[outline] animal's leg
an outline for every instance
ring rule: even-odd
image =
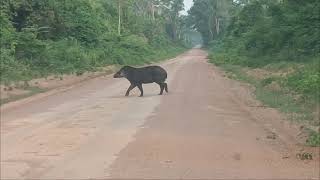
[[[141,83],[137,85],[141,93],[140,96],[141,98],[143,95],[143,91],[142,84]]]
[[[163,93],[164,87],[165,89],[164,83],[158,82],[157,83],[160,87],[160,91],[159,95],[162,95]]]
[[[127,90],[125,96],[128,96],[130,91],[137,86],[135,84],[131,84]]]
[[[167,83],[164,83],[165,90],[168,94],[168,88]]]

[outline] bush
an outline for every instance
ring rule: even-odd
[[[9,50],[3,49],[2,48],[0,57],[1,59],[0,70],[1,84],[10,84],[11,81],[26,80],[29,78],[28,73],[28,67],[25,65],[15,60],[14,56]]]
[[[307,140],[307,144],[311,146],[320,146],[320,134],[319,132],[311,131]]]
[[[286,81],[287,85],[289,86],[296,91],[305,95],[317,97],[319,96],[320,88],[320,74],[319,70],[314,69],[314,67],[310,68],[304,68],[301,70],[293,74],[289,75]]]

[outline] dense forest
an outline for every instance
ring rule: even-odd
[[[245,0],[237,1],[227,0],[223,1],[215,0],[194,0],[195,4],[190,11],[189,24],[192,24],[202,35],[205,45],[210,46],[218,57],[217,61],[221,60],[230,64],[237,64],[252,67],[260,67],[271,63],[278,62],[310,63],[309,67],[290,77],[296,80],[289,82],[297,91],[318,94],[320,86],[319,66],[320,46],[320,35],[319,31],[320,27],[320,1],[316,0],[306,0],[302,1],[298,0]]]
[[[66,0],[1,0],[1,7],[0,23],[1,53],[1,83],[9,83],[14,81],[29,80],[33,78],[46,76],[51,74],[80,73],[87,71],[92,71],[99,67],[112,64],[126,64],[139,65],[166,58],[183,51],[188,43],[188,31],[184,22],[185,16],[178,14],[184,8],[183,0]]]
[[[210,52],[210,61],[231,73],[234,78],[248,82],[254,85],[257,98],[269,106],[278,108],[296,117],[292,119],[305,120],[309,120],[311,125],[319,126],[320,78],[320,0],[194,0],[194,6],[190,9],[186,24],[197,30],[201,33],[205,46]],[[320,135],[318,137],[315,144],[320,144]]]

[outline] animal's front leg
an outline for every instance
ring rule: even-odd
[[[131,84],[127,90],[125,96],[128,96],[130,91],[137,86],[133,84]]]
[[[141,98],[143,95],[143,91],[142,84],[141,83],[137,85],[141,93],[140,96]]]

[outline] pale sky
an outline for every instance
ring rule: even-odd
[[[187,15],[187,11],[191,8],[193,4],[193,0],[184,0],[184,3],[185,7],[184,8],[185,10],[181,12],[181,14],[186,15]]]

